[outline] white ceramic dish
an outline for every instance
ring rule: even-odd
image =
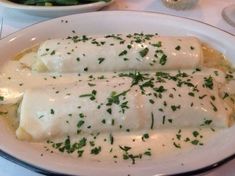
[[[156,159],[138,163],[135,165],[129,165],[121,163],[116,164],[112,163],[102,162],[98,163],[85,161],[59,154],[51,154],[40,156],[43,146],[39,144],[31,144],[27,142],[18,141],[15,137],[14,133],[8,129],[0,120],[0,154],[7,158],[32,169],[43,173],[52,174],[87,175],[142,175],[153,175],[161,174],[172,175],[182,173],[189,175],[203,172],[213,168],[233,158],[235,154],[235,141],[234,137],[235,131],[235,126],[217,133],[217,134],[202,147],[188,152],[182,153],[161,159]],[[222,52],[235,64],[235,37],[216,28],[196,21],[162,14],[139,12],[117,11],[111,11],[107,12],[97,12],[68,16],[55,19],[38,24],[30,27],[4,38],[0,42],[0,50],[5,52],[0,52],[0,61],[1,63],[8,59],[12,58],[14,54],[39,42],[50,38],[61,37],[65,37],[71,34],[73,30],[83,34],[132,33],[136,32],[153,33],[158,33],[162,35],[193,35],[210,44]]]
[[[51,17],[56,17],[74,14],[78,13],[82,13],[87,12],[96,11],[114,2],[114,0],[112,0],[109,2],[98,2],[87,4],[82,5],[66,6],[54,6],[50,7],[38,6],[31,6],[19,4],[6,0],[1,0],[0,2],[0,6],[2,6],[12,10],[16,10],[24,13],[36,16]]]

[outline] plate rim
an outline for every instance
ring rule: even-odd
[[[5,159],[25,168],[34,172],[41,174],[49,175],[54,176],[73,176],[73,175],[60,172],[57,172],[43,168],[27,162],[14,156],[13,155],[8,153],[0,148],[0,157],[5,158]],[[227,34],[231,36],[231,37],[235,37],[235,34],[233,34],[227,31],[220,28],[204,22],[186,17],[183,17],[175,15],[159,12],[144,11],[132,10],[114,10],[110,11],[98,11],[82,13],[84,14],[99,13],[129,13],[133,13],[131,12],[142,14],[158,14],[173,17],[180,19],[183,19],[196,22],[210,27],[216,29],[216,30]],[[201,174],[206,172],[211,171],[225,164],[234,159],[235,159],[235,151],[234,153],[220,160],[213,163],[197,169],[171,174],[159,174],[162,176],[186,176],[190,175]],[[17,31],[5,36],[0,39],[0,42],[9,38],[12,36],[16,36],[19,33],[32,27],[36,25],[41,25],[39,24],[45,23],[49,21],[56,20],[73,16],[80,15],[78,14],[71,14],[73,15],[68,15],[47,20],[38,22],[25,27]],[[111,0],[112,3],[115,0]]]

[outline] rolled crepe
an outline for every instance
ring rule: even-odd
[[[19,111],[20,117],[20,123],[16,133],[19,139],[37,141],[70,135],[74,135],[82,133],[90,133],[101,132],[108,133],[116,131],[129,131],[168,128],[196,127],[209,125],[215,128],[228,127],[230,122],[231,109],[223,100],[219,95],[219,89],[223,82],[223,74],[219,71],[212,75],[202,71],[194,72],[158,72],[149,74],[139,73],[124,73],[109,80],[98,79],[88,82],[77,82],[70,84],[59,85],[27,90],[24,95]]]
[[[56,39],[48,40],[42,43],[38,50],[37,55],[38,61],[33,65],[34,70],[38,71],[61,72],[61,73],[68,72],[90,72],[123,71],[127,71],[136,70],[141,71],[145,70],[150,71],[150,70],[181,69],[194,68],[200,66],[203,61],[202,47],[200,41],[194,37],[172,37],[142,34],[132,34],[127,35],[117,34],[118,35],[96,36],[81,36],[71,37],[68,39]]]

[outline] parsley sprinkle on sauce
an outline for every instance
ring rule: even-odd
[[[143,57],[144,57],[148,54],[149,50],[147,47],[145,48],[139,52],[140,56]]]
[[[41,60],[37,60],[40,68],[42,59],[49,61],[42,64],[46,67],[41,70],[35,64],[33,68],[26,65],[20,65],[26,74],[30,73],[29,78],[36,84],[32,91],[29,82],[13,74],[3,75],[6,73],[0,75],[6,85],[14,85],[20,93],[28,89],[26,98],[24,97],[20,108],[30,107],[26,113],[19,108],[21,120],[27,116],[29,121],[31,117],[40,123],[28,128],[45,123],[46,128],[42,126],[44,136],[40,140],[49,139],[46,144],[59,152],[87,158],[91,157],[96,161],[101,162],[106,154],[115,164],[124,161],[130,165],[135,164],[140,160],[150,159],[154,154],[168,153],[168,149],[175,151],[184,151],[186,147],[197,148],[203,146],[209,136],[217,132],[217,126],[220,122],[226,127],[227,118],[232,110],[230,106],[234,107],[235,99],[229,90],[224,91],[224,86],[234,80],[234,73],[232,68],[222,62],[222,69],[213,68],[208,69],[206,61],[202,63],[200,59],[201,53],[200,43],[192,42],[193,38],[186,41],[184,38],[160,36],[153,34],[136,33],[130,34],[109,34],[100,38],[96,36],[78,35],[73,29],[72,34],[65,39],[55,39],[54,47],[45,43],[44,49],[39,47],[38,51]],[[12,111],[4,108],[9,96],[1,92],[0,100],[2,107],[0,105],[0,119],[12,115]],[[23,125],[18,128],[25,130],[32,137],[32,141],[38,138],[31,131],[35,129],[26,129]],[[31,72],[39,72],[40,82]],[[51,149],[46,146],[45,152],[54,153]],[[222,114],[226,117],[219,121],[217,117]],[[16,113],[19,104],[14,105],[14,113]],[[63,57],[68,57],[67,62],[63,61]],[[61,60],[56,61],[57,55]],[[71,61],[72,65],[65,65]],[[53,63],[49,58],[54,58]],[[37,100],[31,99],[38,96]],[[91,45],[92,51],[88,50]],[[57,65],[53,66],[54,60]],[[228,66],[229,70],[223,69]],[[208,130],[208,135],[204,132]],[[84,46],[85,50],[80,45]]]
[[[176,48],[175,46],[175,50],[179,50],[178,51],[182,48],[181,47],[179,44]]]

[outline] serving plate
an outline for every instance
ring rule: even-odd
[[[186,152],[182,152],[160,159],[157,158],[137,163],[134,165],[124,163],[100,162],[87,161],[60,154],[44,154],[43,157],[40,155],[43,149],[43,144],[37,144],[25,142],[17,140],[13,132],[0,120],[0,145],[1,155],[17,163],[32,169],[41,173],[50,174],[87,175],[158,175],[171,175],[194,174],[203,172],[213,168],[233,158],[235,154],[235,141],[234,137],[235,131],[235,126],[220,131],[213,136],[213,139],[209,140],[203,147],[195,148]],[[230,59],[233,64],[235,63],[235,37],[230,34],[208,25],[187,19],[163,14],[141,12],[127,11],[109,11],[105,12],[95,12],[69,16],[58,18],[35,25],[15,33],[5,38],[0,41],[0,64],[13,57],[18,52],[33,45],[49,38],[67,37],[75,32],[79,34],[87,34],[91,35],[100,34],[144,32],[145,33],[158,33],[161,35],[191,35],[196,36],[203,41],[208,43],[223,53],[226,57]]]
[[[27,5],[19,4],[6,0],[1,0],[0,2],[0,6],[6,7],[7,8],[11,10],[14,10],[22,12],[28,14],[36,16],[49,17],[57,17],[74,14],[77,13],[82,13],[87,12],[96,11],[114,2],[114,0],[112,0],[109,2],[97,2],[88,4],[69,6],[53,6],[49,7],[41,6],[31,6]]]

